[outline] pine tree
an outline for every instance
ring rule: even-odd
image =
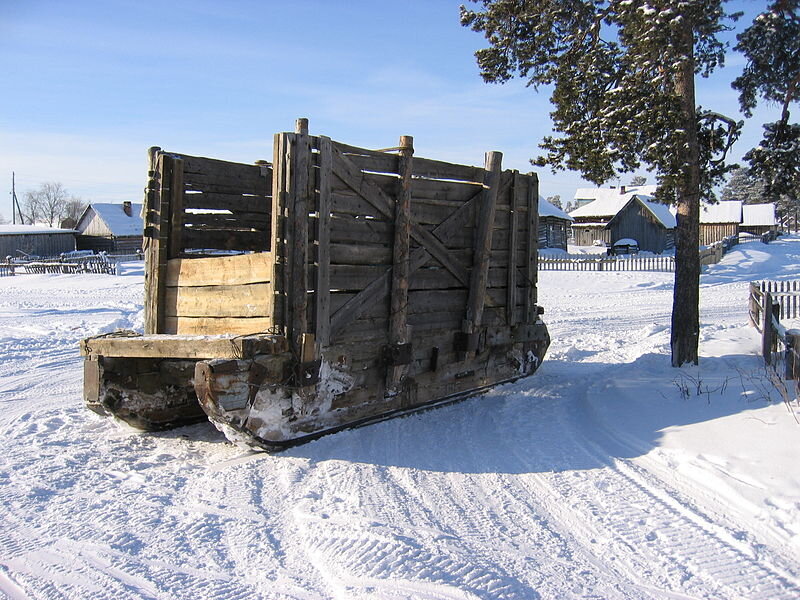
[[[699,320],[699,199],[702,192],[708,194],[729,169],[715,151],[723,155],[737,137],[740,125],[724,116],[697,108],[694,93],[695,74],[706,76],[724,61],[725,45],[717,39],[728,17],[722,7],[724,0],[689,1],[685,0],[472,0],[481,5],[479,10],[461,9],[461,23],[485,34],[490,46],[475,53],[484,81],[501,83],[520,75],[531,87],[552,86],[553,129],[562,136],[547,136],[540,146],[546,151],[533,164],[580,171],[586,179],[599,184],[645,165],[656,174],[659,200],[677,202],[676,267],[671,336],[673,366],[698,362]]]
[[[760,144],[743,156],[750,165],[749,171],[752,178],[764,180],[766,197],[777,202],[783,213],[796,213],[800,196],[800,125],[790,123],[790,106],[798,101],[800,94],[800,19],[798,15],[798,0],[775,0],[744,32],[738,35],[736,49],[745,55],[747,62],[742,74],[731,84],[740,94],[740,105],[746,116],[750,117],[759,99],[781,106],[781,115],[779,121],[764,124],[764,135]]]
[[[762,179],[755,177],[749,169],[745,168],[737,168],[731,172],[730,178],[721,191],[721,198],[723,201],[730,200],[739,200],[746,204],[756,204],[768,202],[769,200],[765,189],[766,185]]]

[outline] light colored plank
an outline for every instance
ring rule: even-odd
[[[165,320],[166,333],[182,335],[246,335],[268,330],[272,325],[271,317],[171,317],[167,316]]]
[[[172,287],[166,289],[165,316],[226,317],[264,317],[271,316],[270,311],[269,295],[272,289],[271,285],[266,283],[259,283],[250,285],[191,287]]]
[[[271,275],[272,254],[267,252],[220,257],[196,258],[179,258],[168,261],[166,275],[166,286],[171,287],[195,287],[200,286],[237,285],[269,282]]]

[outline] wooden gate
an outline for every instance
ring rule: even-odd
[[[414,388],[403,390],[400,406],[417,404],[522,374],[520,359],[510,359],[508,349],[516,342],[545,351],[544,328],[533,332],[537,318],[536,291],[538,181],[536,176],[501,170],[501,153],[489,152],[483,169],[414,157],[412,137],[403,136],[398,147],[377,151],[349,146],[322,136],[310,136],[302,119],[296,132],[276,134],[274,160],[273,250],[277,260],[274,323],[284,329],[294,354],[303,362],[324,360],[347,369],[357,379],[350,393],[333,401],[355,406],[392,396],[403,380]]]

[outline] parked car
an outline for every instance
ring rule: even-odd
[[[614,243],[607,251],[607,254],[612,256],[628,254],[638,254],[639,250],[638,242],[636,240],[629,238],[622,238]]]

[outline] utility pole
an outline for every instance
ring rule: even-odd
[[[16,195],[15,188],[15,172],[12,171],[12,223],[16,225],[16,217],[19,213],[20,224],[24,224],[20,206]]]

